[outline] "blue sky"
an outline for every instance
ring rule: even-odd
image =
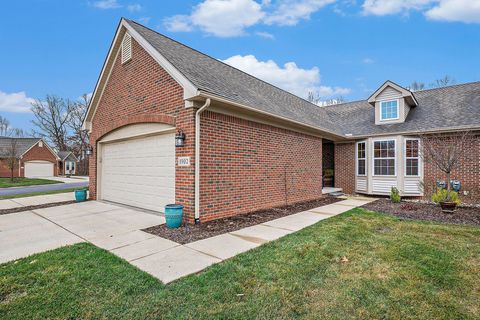
[[[319,92],[324,99],[342,96],[348,100],[365,99],[388,78],[406,87],[414,81],[429,83],[447,74],[460,83],[480,80],[480,0],[270,0],[206,0],[202,1],[94,0],[60,1],[46,0],[18,1],[3,1],[0,12],[0,113],[9,119],[13,126],[29,130],[32,116],[28,111],[29,104],[34,98],[42,99],[47,93],[74,99],[85,93],[92,92],[119,20],[123,16],[135,20],[190,46],[304,97],[310,91]]]

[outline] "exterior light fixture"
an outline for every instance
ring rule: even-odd
[[[183,131],[179,129],[175,136],[175,146],[178,147],[183,147],[185,143],[185,137],[186,137]]]
[[[85,154],[88,156],[91,156],[93,153],[93,148],[89,145],[87,145],[85,150]]]

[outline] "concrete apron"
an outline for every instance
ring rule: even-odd
[[[200,271],[211,265],[219,262],[314,224],[320,221],[373,201],[376,199],[356,199],[352,198],[343,201],[302,212],[224,234],[183,245],[144,232],[139,229],[166,223],[163,217],[131,209],[94,201],[13,214],[0,217],[1,230],[0,235],[0,243],[6,243],[8,248],[0,253],[0,263],[47,250],[84,241],[88,241],[97,246],[103,248],[128,261],[133,265],[157,278],[165,284],[180,278]],[[4,223],[10,224],[10,229],[5,232],[2,227]]]

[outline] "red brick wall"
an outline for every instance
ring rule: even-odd
[[[451,179],[461,180],[462,185],[461,190],[459,194],[462,201],[468,204],[480,204],[480,135],[476,135],[474,140],[472,140],[465,153],[461,159],[458,168],[452,172]],[[445,174],[438,169],[431,161],[425,161],[424,168],[425,196],[425,200],[431,200],[431,194],[437,180],[445,181],[446,179]],[[463,191],[468,191],[468,195],[464,195]]]
[[[54,173],[56,177],[58,174],[58,163],[56,158],[44,143],[42,148],[37,144],[32,148],[22,157],[21,166],[22,166],[21,171],[21,176],[24,176],[24,163],[28,161],[39,160],[48,161],[54,163]]]
[[[23,177],[24,175],[24,163],[27,161],[39,160],[48,161],[54,163],[54,174],[58,176],[58,164],[55,156],[49,150],[44,143],[43,147],[39,147],[37,144],[26,153],[21,160],[20,165],[20,176]],[[7,162],[4,158],[4,160],[0,160],[0,177],[10,177],[10,171],[7,166]],[[19,167],[17,166],[14,171],[14,176],[17,177],[19,176]]]
[[[322,139],[258,123],[207,111],[202,114],[201,139],[201,220],[206,221],[214,219],[292,203],[320,198],[322,186]]]
[[[335,160],[335,187],[342,188],[344,193],[349,194],[353,194],[355,190],[355,142],[349,143],[335,144],[334,158]]]
[[[10,177],[11,175],[10,169],[8,168],[7,161],[6,159],[0,159],[0,177]],[[18,164],[14,171],[14,177],[18,177],[19,170],[18,169]]]
[[[89,144],[95,149],[90,161],[90,197],[96,199],[96,143],[106,133],[127,124],[145,122],[158,122],[174,124],[185,132],[186,136],[185,146],[176,150],[176,156],[190,156],[192,160],[192,165],[188,167],[176,167],[176,202],[184,205],[186,215],[193,216],[194,209],[194,168],[193,163],[194,155],[194,108],[186,109],[183,98],[183,89],[139,44],[132,39],[132,60],[122,65],[119,58],[115,62],[108,82],[102,96],[92,123],[92,132]]]

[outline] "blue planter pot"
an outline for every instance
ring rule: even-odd
[[[83,189],[81,190],[75,190],[75,198],[76,202],[81,202],[86,201],[87,195],[87,190]]]
[[[184,206],[179,204],[169,204],[165,206],[165,210],[166,226],[171,229],[175,228],[179,228],[182,224],[183,220],[183,210]]]

